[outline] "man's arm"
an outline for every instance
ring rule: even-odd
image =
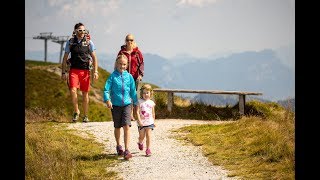
[[[64,53],[62,64],[61,68],[62,66],[62,73],[65,73],[67,69],[66,64],[68,57],[69,53]]]
[[[67,68],[67,61],[69,56],[70,50],[70,41],[69,39],[66,43],[65,48],[65,52],[64,54],[61,69],[62,67],[62,77],[64,80],[63,76],[66,72]]]
[[[66,65],[69,54],[69,53],[66,52],[63,57],[63,60],[61,66],[62,71],[61,72],[61,78],[62,80],[66,80],[66,74],[65,74],[67,69],[67,65]]]
[[[91,51],[91,55],[93,62],[94,78],[97,79],[98,79],[98,61],[95,51],[93,51],[92,53]]]

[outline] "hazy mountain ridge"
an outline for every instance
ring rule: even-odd
[[[207,60],[198,60],[194,62],[186,63],[181,65],[169,66],[175,59],[164,61],[166,65],[166,71],[161,71],[161,67],[152,65],[153,63],[162,60],[157,58],[149,56],[148,54],[145,55],[146,63],[146,73],[145,80],[159,85],[164,88],[202,89],[206,90],[210,89],[215,90],[253,91],[263,92],[262,98],[276,101],[279,100],[294,97],[294,72],[287,67],[275,56],[275,52],[271,50],[266,50],[258,52],[246,52],[233,54],[227,57],[217,59],[209,61]],[[149,74],[165,74],[166,79],[166,83],[160,82],[160,80],[146,75]]]

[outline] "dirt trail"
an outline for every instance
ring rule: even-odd
[[[119,156],[119,163],[111,169],[119,173],[120,178],[131,180],[139,179],[215,179],[237,179],[234,177],[227,177],[228,172],[221,167],[212,165],[201,153],[201,147],[188,144],[184,144],[180,141],[174,139],[173,137],[174,133],[169,130],[193,124],[200,124],[213,123],[211,124],[227,123],[222,121],[179,120],[177,119],[162,119],[155,122],[157,126],[152,133],[152,142],[151,146],[152,156],[148,157],[145,157],[145,146],[143,151],[139,150],[137,145],[138,133],[136,122],[132,122],[130,148],[128,149],[132,152],[133,156],[129,161],[124,160],[122,156]],[[104,144],[106,153],[116,155],[115,144],[113,132],[113,122],[96,122],[82,123],[69,124],[68,127],[72,129],[76,129],[82,132],[80,134],[84,135],[83,132],[91,134],[95,137],[96,141]],[[123,132],[121,129],[121,142],[123,142]]]

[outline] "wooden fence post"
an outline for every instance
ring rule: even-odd
[[[240,115],[244,115],[245,109],[245,95],[241,94],[239,94],[239,111]]]
[[[168,92],[168,100],[167,107],[169,112],[173,111],[172,110],[172,107],[174,102],[173,101],[173,92]]]

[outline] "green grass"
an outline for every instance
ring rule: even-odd
[[[259,116],[263,118],[268,118],[277,117],[279,112],[284,112],[284,109],[278,104],[274,102],[265,103],[258,101],[251,101],[246,103],[246,114],[252,116]]]
[[[57,65],[57,63],[49,62],[38,61],[30,60],[25,60],[25,66],[33,67],[36,66],[46,66],[46,67],[51,65],[55,65],[53,66]]]
[[[278,109],[275,113],[267,114],[271,117],[260,117],[256,116],[244,117],[239,120],[232,123],[216,125],[195,125],[182,128],[174,132],[184,132],[176,137],[179,139],[190,142],[197,146],[203,146],[203,153],[213,164],[223,166],[231,172],[228,176],[237,176],[246,179],[295,179],[295,145],[294,122],[294,114],[287,111]],[[265,110],[269,109],[268,105],[265,105]],[[263,106],[261,103],[259,106]]]
[[[112,171],[108,171],[108,167],[114,166],[117,160],[116,156],[107,154],[103,152],[104,150],[102,144],[97,143],[90,139],[81,138],[73,133],[75,132],[65,129],[61,123],[59,124],[51,122],[46,122],[43,120],[36,120],[38,123],[26,123],[25,128],[25,179],[102,179],[116,179],[117,173]],[[30,118],[29,115],[33,112],[29,112],[26,118]]]

